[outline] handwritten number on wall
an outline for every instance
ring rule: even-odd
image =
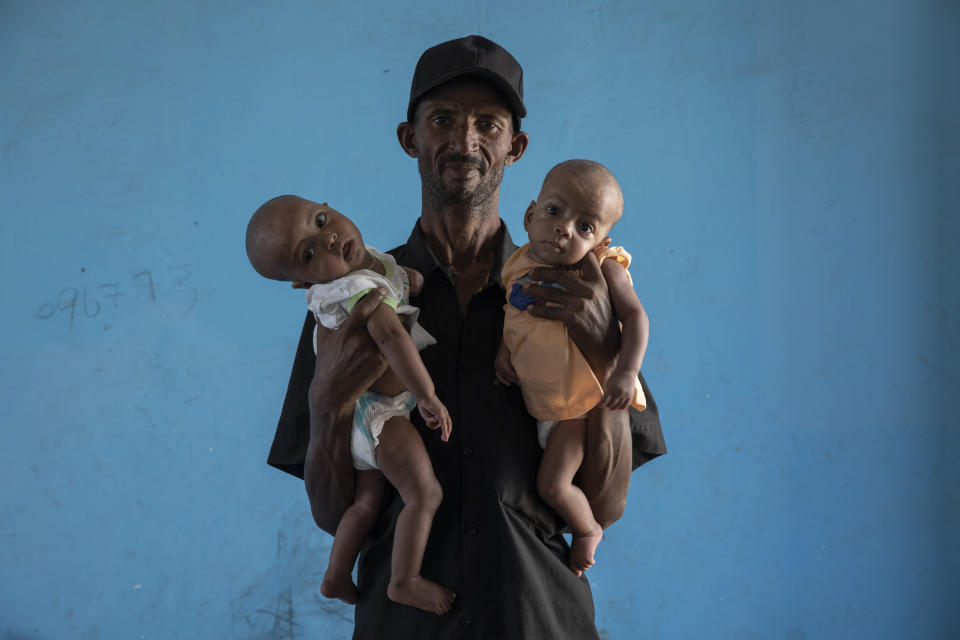
[[[112,302],[112,308],[117,309],[117,298],[123,295],[120,291],[120,285],[117,281],[116,283],[106,283],[98,285],[98,289],[101,293],[100,295],[108,299]]]
[[[133,280],[141,287],[148,289],[152,300],[156,302],[156,294],[153,282],[152,272],[144,270],[133,276]]]
[[[92,318],[97,317],[104,308],[118,309],[122,298],[127,295],[126,289],[133,289],[146,293],[147,300],[152,304],[167,296],[176,296],[178,300],[188,299],[184,313],[189,312],[197,302],[199,297],[197,289],[187,282],[192,273],[188,265],[175,265],[168,268],[169,277],[156,281],[152,270],[143,270],[131,276],[128,282],[112,282],[102,283],[96,286],[66,287],[60,289],[54,301],[43,302],[35,311],[35,318],[43,320],[48,320],[59,314],[66,314],[69,318],[68,323],[71,328],[81,317]]]
[[[190,301],[186,309],[185,313],[190,311],[197,301],[198,297],[197,291],[193,286],[186,284],[186,281],[192,273],[188,265],[176,265],[169,267],[169,271],[173,279],[173,286],[188,293]]]

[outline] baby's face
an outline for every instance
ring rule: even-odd
[[[350,219],[324,203],[320,204],[300,198],[290,198],[274,212],[275,224],[271,225],[278,237],[271,247],[272,257],[278,269],[296,286],[308,286],[312,284],[326,283],[356,270],[369,267],[369,259],[360,232]]]
[[[605,179],[598,179],[595,173],[583,172],[567,169],[554,170],[547,176],[536,201],[532,202],[524,216],[524,226],[530,241],[530,252],[535,259],[543,263],[556,266],[569,266],[577,263],[590,251],[608,239],[607,234],[620,217],[622,206],[618,189]]]

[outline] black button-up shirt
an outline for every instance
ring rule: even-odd
[[[454,283],[427,246],[418,221],[406,245],[391,251],[401,265],[412,267],[424,275],[424,291],[410,302],[421,309],[420,322],[438,341],[420,354],[452,419],[453,431],[448,443],[441,442],[438,432],[426,429],[417,411],[410,416],[420,430],[444,496],[435,517],[422,566],[422,575],[457,592],[454,610],[442,617],[390,601],[386,595],[395,522],[403,502],[394,491],[360,554],[358,573],[359,601],[356,607],[355,639],[451,638],[597,639],[592,598],[586,578],[578,578],[567,566],[568,547],[561,534],[565,523],[537,496],[536,475],[542,453],[537,441],[535,420],[526,412],[518,386],[497,385],[493,363],[502,336],[504,293],[498,270],[472,298],[466,313],[461,315]],[[267,462],[301,477],[309,430],[307,391],[313,373],[312,316],[307,315],[278,430]],[[631,413],[634,467],[665,452],[656,406],[644,382],[649,409]],[[504,225],[498,267],[516,250]]]

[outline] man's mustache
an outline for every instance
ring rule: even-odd
[[[441,170],[449,164],[454,164],[464,166],[471,166],[476,168],[483,174],[486,170],[487,166],[482,156],[478,155],[460,154],[450,154],[441,158],[440,165]]]

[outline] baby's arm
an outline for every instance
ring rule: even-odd
[[[424,281],[422,274],[416,270],[408,267],[402,267],[407,273],[409,285],[409,296],[412,297],[418,296],[421,292],[423,287]]]
[[[436,396],[434,385],[420,357],[415,344],[401,323],[394,309],[382,303],[370,316],[367,322],[367,329],[386,359],[390,367],[414,396],[428,427],[432,429],[441,428],[441,440],[447,441],[451,431],[451,420],[446,408]]]
[[[637,377],[647,347],[649,332],[649,320],[632,286],[626,270],[613,259],[601,262],[601,270],[608,286],[614,313],[621,324],[622,339],[620,351],[615,369],[608,378],[604,386],[604,395],[598,406],[611,409],[623,409],[630,405],[633,395]]]

